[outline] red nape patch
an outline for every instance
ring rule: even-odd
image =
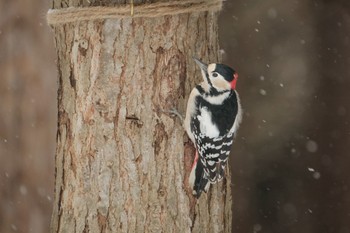
[[[238,77],[238,75],[236,72],[233,76],[233,80],[231,82],[231,89],[235,90]]]

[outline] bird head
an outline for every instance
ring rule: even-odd
[[[219,92],[231,90],[235,90],[238,77],[238,74],[230,67],[226,65],[217,63],[213,63],[208,65],[196,58],[194,58],[195,61],[200,68],[204,81],[210,88],[214,88],[215,90]]]

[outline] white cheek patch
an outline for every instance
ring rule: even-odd
[[[217,126],[212,123],[212,118],[211,114],[207,109],[206,107],[202,107],[200,110],[201,114],[198,117],[199,123],[200,121],[200,129],[201,133],[211,138],[218,137],[219,135],[219,131],[217,127]]]
[[[218,91],[222,91],[231,89],[230,83],[225,80],[220,74],[217,78],[213,78],[211,81],[213,85]]]

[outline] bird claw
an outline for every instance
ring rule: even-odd
[[[173,108],[172,109],[165,111],[163,111],[163,112],[173,116],[175,116],[179,118],[182,123],[184,120],[183,116],[181,115],[177,109]]]

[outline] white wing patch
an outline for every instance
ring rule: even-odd
[[[212,116],[211,114],[206,107],[201,107],[200,111],[201,113],[202,114],[197,116],[197,117],[200,123],[200,129],[201,133],[210,138],[214,138],[219,136],[219,131],[217,127],[212,121]]]

